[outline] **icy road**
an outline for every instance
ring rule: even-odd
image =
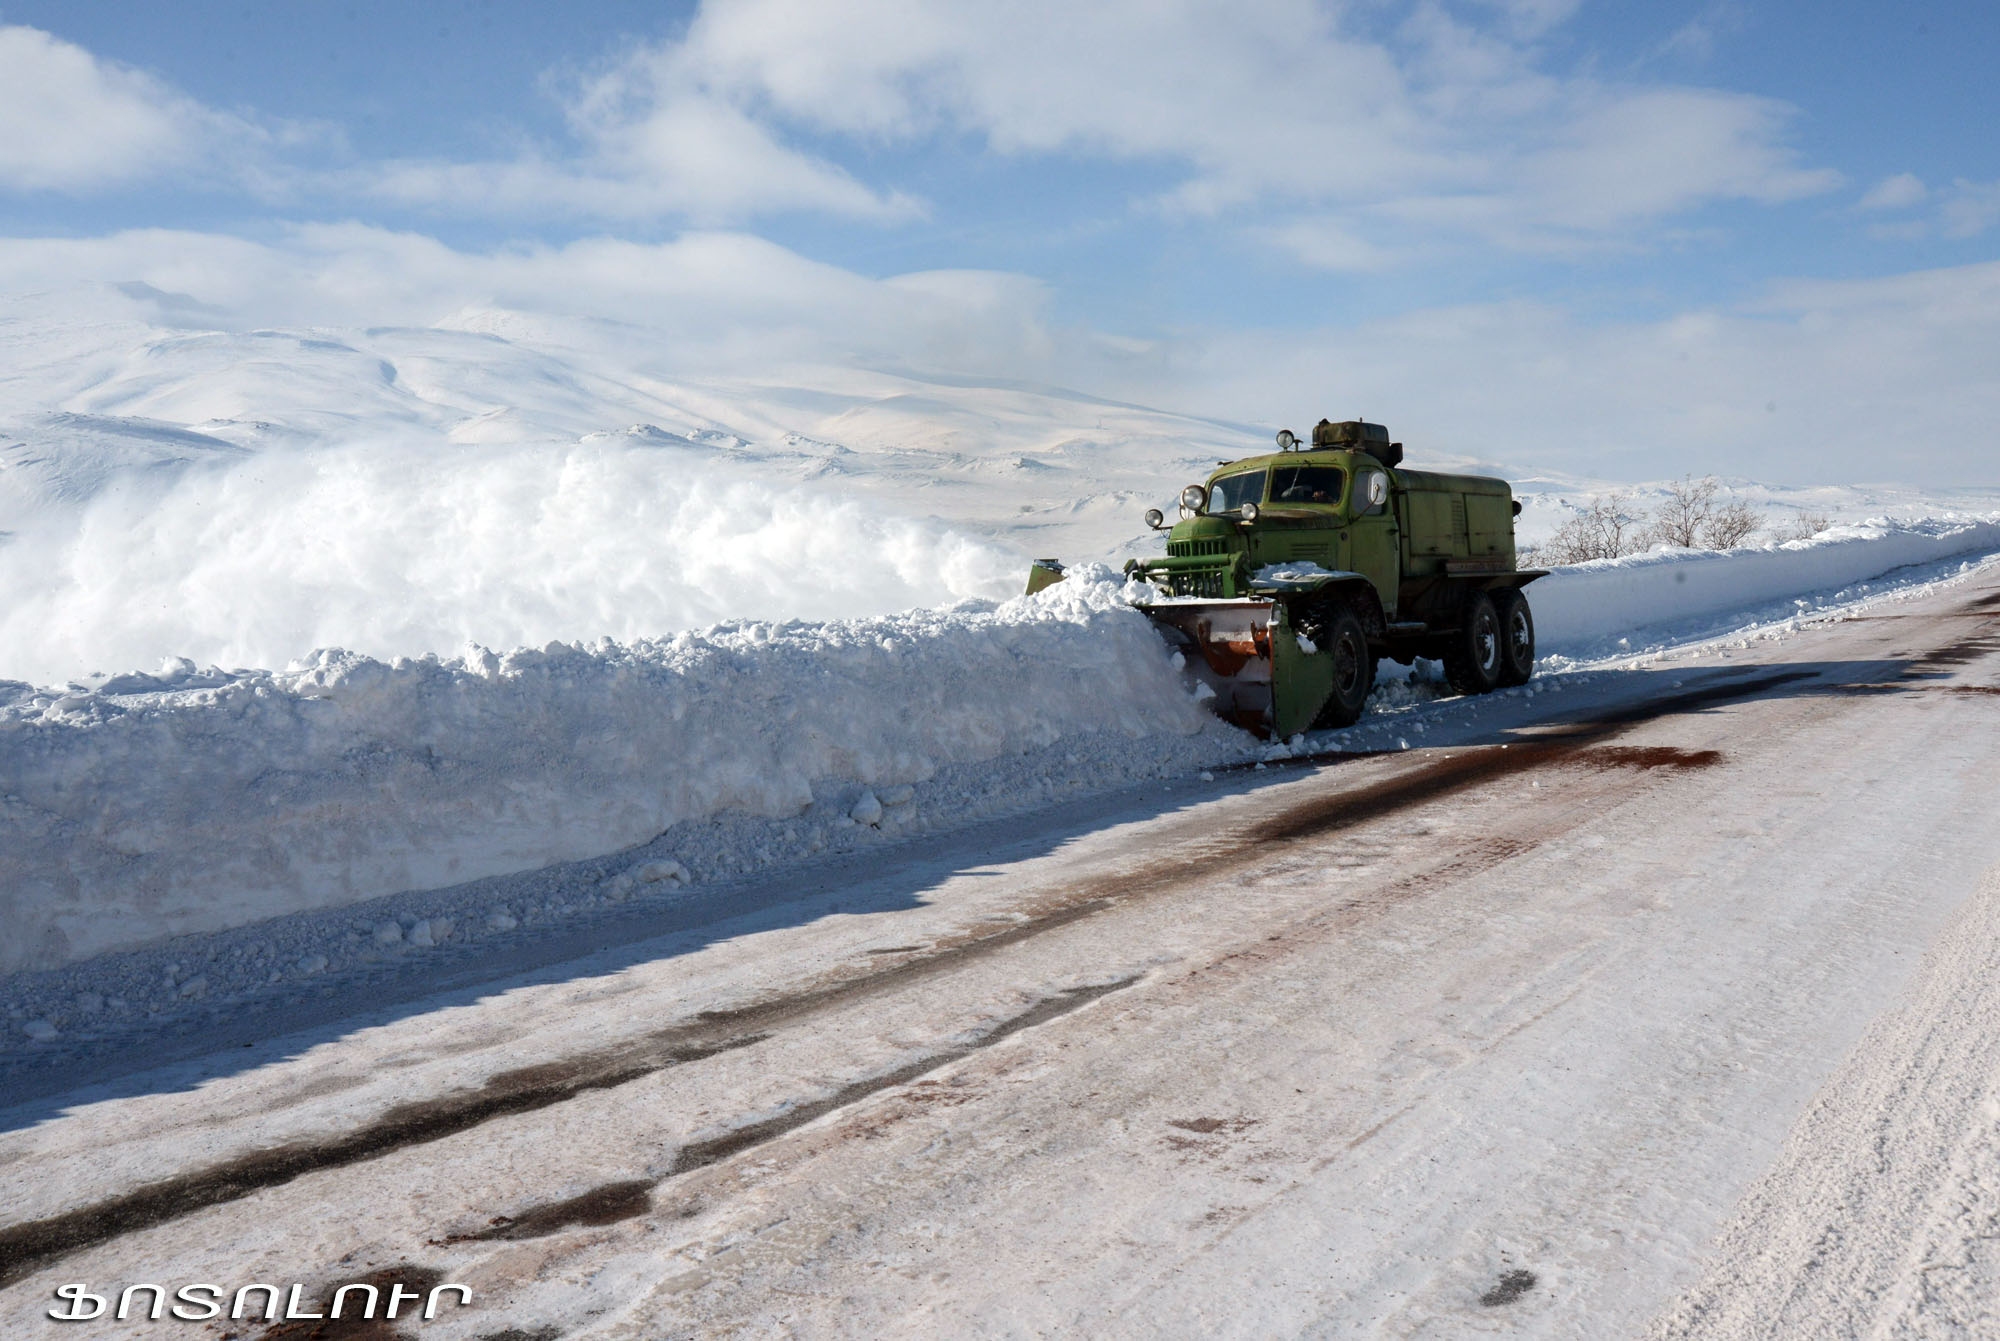
[[[1418,748],[1186,778],[834,863],[736,894],[737,921],[657,927],[653,938],[399,1004],[338,999],[298,1034],[100,1077],[89,1091],[25,1080],[0,1119],[0,1330],[9,1335],[151,1335],[148,1324],[44,1322],[57,1285],[335,1283],[368,1277],[465,1283],[473,1304],[394,1326],[421,1337],[912,1336],[1799,1336],[2000,1335],[2000,582],[1976,579],[1772,642],[1689,655],[1540,696],[1447,708]],[[313,1323],[160,1324],[170,1335],[387,1336]]]

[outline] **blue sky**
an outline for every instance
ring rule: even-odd
[[[1809,442],[1845,416],[1903,413],[1945,396],[1961,406],[1930,429],[1960,434],[1992,420],[1994,380],[1969,345],[1993,333],[2000,209],[1999,7],[1465,0],[1458,2],[948,6],[925,0],[710,0],[705,4],[255,4],[185,1],[171,5],[36,3],[1,6],[0,78],[0,235],[20,242],[97,241],[63,262],[81,279],[200,274],[186,260],[214,240],[243,240],[299,266],[329,266],[330,224],[378,268],[387,236],[424,239],[466,259],[469,296],[528,304],[480,269],[482,258],[536,249],[563,257],[606,238],[654,249],[713,234],[776,248],[744,251],[745,311],[780,272],[815,290],[806,306],[837,330],[841,305],[949,299],[984,329],[966,343],[1001,374],[1048,375],[1217,414],[1251,416],[1309,368],[1342,367],[1373,402],[1417,399],[1449,379],[1437,424],[1464,436],[1481,402],[1554,416],[1583,401],[1596,436],[1668,412],[1693,431],[1741,420],[1746,406],[1821,404],[1818,418],[1759,424],[1770,476],[1811,474]],[[1635,429],[1599,463],[1631,474],[1659,441]],[[261,319],[368,320],[321,297]],[[1691,353],[1716,367],[1669,394],[1656,389]],[[1481,341],[1544,371],[1534,395]],[[700,302],[728,305],[731,279],[708,268]],[[1861,381],[1853,368],[1922,369],[1922,379]],[[1880,343],[1828,330],[1862,311]],[[44,245],[0,274],[54,265]],[[179,251],[133,238],[174,229]],[[565,290],[554,260],[538,294]]]

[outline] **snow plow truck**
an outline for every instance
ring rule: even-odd
[[[1401,469],[1403,449],[1379,423],[1320,421],[1307,445],[1288,430],[1277,433],[1278,452],[1221,464],[1205,481],[1181,490],[1178,520],[1169,527],[1160,509],[1147,510],[1146,525],[1167,532],[1165,557],[1130,561],[1125,573],[1152,586],[1154,594],[1142,607],[1211,699],[1216,714],[1267,739],[1347,725],[1357,719],[1374,684],[1377,660],[1438,659],[1453,690],[1470,695],[1524,683],[1534,674],[1535,623],[1523,588],[1547,572],[1517,569],[1514,524],[1521,508],[1502,479]],[[1064,567],[1055,560],[1037,560],[1029,574],[1029,594],[1062,579]]]

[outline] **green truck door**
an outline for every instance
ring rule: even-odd
[[[1352,518],[1349,529],[1349,568],[1367,577],[1375,587],[1387,618],[1395,620],[1400,579],[1400,536],[1388,478],[1383,472],[1363,469],[1356,472],[1351,497]]]

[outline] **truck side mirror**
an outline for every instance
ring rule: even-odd
[[[1388,498],[1389,489],[1387,477],[1379,472],[1369,472],[1365,477],[1363,489],[1365,504],[1361,511],[1365,515],[1372,515],[1381,511]]]

